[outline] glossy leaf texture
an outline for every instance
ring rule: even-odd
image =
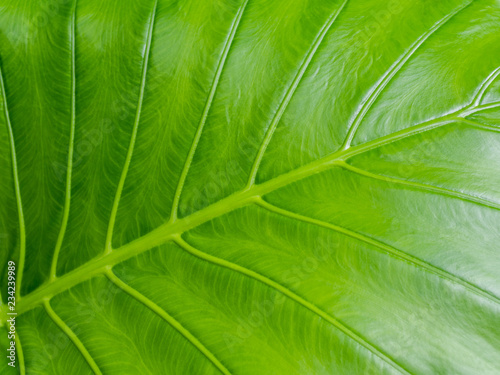
[[[237,375],[350,374],[500,374],[500,4],[498,0],[415,0],[0,0],[0,222],[2,317],[1,349],[8,347],[6,331],[7,261],[14,260],[17,267],[17,368],[0,363],[1,374],[232,374]]]

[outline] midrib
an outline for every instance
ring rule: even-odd
[[[347,149],[341,150],[265,182],[235,193],[184,218],[171,222],[165,223],[149,233],[98,258],[94,259],[66,274],[44,284],[26,296],[18,298],[17,307],[17,313],[21,314],[37,306],[46,300],[80,283],[106,271],[115,265],[150,249],[165,243],[174,237],[215,218],[255,202],[258,198],[285,186],[310,176],[332,168],[347,159],[390,143],[424,132],[437,128],[455,121],[460,121],[462,116],[471,114],[467,107],[458,111],[356,146]]]

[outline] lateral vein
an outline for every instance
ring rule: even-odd
[[[397,178],[380,175],[367,171],[344,162],[337,164],[344,169],[369,178],[391,183],[403,185],[416,189],[429,191],[441,195],[471,202],[491,208],[496,210],[500,210],[500,204],[492,201],[473,196],[468,194],[455,191],[444,188]]]
[[[10,119],[4,80],[2,71],[0,67],[0,87],[3,100],[4,113],[8,130],[11,147],[11,154],[14,184],[18,212],[19,228],[19,244],[20,248],[19,257],[19,262],[17,268],[18,272],[16,290],[16,295],[18,302],[21,298],[21,291],[26,253],[26,242],[25,223],[20,188],[17,160],[13,130]]]
[[[198,339],[179,322],[154,302],[132,287],[124,282],[109,269],[105,273],[106,275],[111,282],[149,309],[165,321],[182,335],[188,341],[200,351],[219,371],[225,375],[231,375],[227,368],[216,358],[214,354],[207,349]]]
[[[476,128],[484,130],[493,132],[500,133],[500,127],[498,127],[481,123],[475,120],[472,120],[464,118],[465,119],[460,119],[460,121],[469,125]]]
[[[244,275],[264,284],[276,290],[302,306],[324,319],[360,345],[364,347],[389,365],[403,374],[410,374],[390,358],[339,321],[322,309],[310,302],[304,299],[286,287],[254,271],[239,265],[217,257],[213,256],[195,248],[189,244],[179,236],[173,240],[177,245],[189,253],[199,258],[209,262]]]
[[[361,108],[355,113],[355,117],[348,126],[348,133],[341,147],[343,149],[348,149],[361,123],[372,106],[383,91],[396,75],[415,53],[427,40],[431,36],[456,15],[473,3],[471,2],[458,8],[454,11],[444,17],[436,23],[425,33],[418,38],[412,45],[409,50],[405,53],[397,60],[391,66],[388,71],[385,72],[382,78],[368,96],[363,102]]]
[[[52,308],[50,304],[49,300],[45,300],[44,305],[46,311],[48,315],[59,328],[65,333],[75,346],[80,353],[84,358],[92,370],[96,375],[102,375],[102,373],[92,357],[88,351],[80,340],[67,324],[62,320]]]
[[[231,26],[230,31],[225,42],[222,55],[217,67],[216,73],[213,81],[211,87],[205,106],[192,143],[177,185],[172,206],[171,216],[169,221],[172,222],[177,219],[178,211],[178,207],[184,185],[190,168],[206,122],[208,115],[210,109],[217,90],[220,79],[225,66],[226,61],[236,33],[245,10],[249,0],[245,0],[239,9]]]
[[[395,258],[409,263],[439,277],[452,283],[460,285],[469,291],[496,304],[500,304],[500,299],[474,284],[455,276],[444,270],[409,254],[403,251],[386,244],[371,237],[348,229],[340,226],[309,217],[289,211],[260,199],[256,203],[258,206],[282,216],[319,226],[334,231],[376,247],[384,253],[391,255]]]
[[[500,73],[500,67],[497,67],[485,80],[480,86],[477,93],[472,101],[472,105],[476,106],[480,105],[485,93],[498,76]]]
[[[140,91],[134,123],[126,158],[117,189],[110,217],[106,238],[105,253],[110,253],[112,250],[112,237],[117,213],[122,191],[124,186],[130,164],[132,158],[140,120],[145,89],[150,51],[155,21],[156,12],[158,4],[158,0],[155,0],[154,7],[149,21],[149,25],[146,44],[146,48],[144,53],[141,82]]]
[[[51,265],[50,274],[50,279],[53,280],[57,277],[57,266],[59,254],[61,249],[65,234],[69,218],[71,199],[71,192],[74,146],[76,115],[76,89],[75,54],[75,34],[76,12],[76,5],[77,1],[75,0],[72,18],[70,28],[71,52],[71,75],[72,79],[71,98],[71,109],[70,132],[68,156],[66,181],[65,198],[63,216],[60,231],[57,240]]]
[[[327,20],[315,38],[305,58],[301,64],[297,73],[291,85],[288,89],[285,96],[280,104],[276,113],[271,122],[262,142],[252,166],[246,189],[250,188],[255,182],[256,176],[266,150],[272,138],[278,124],[302,79],[308,67],[324,38],[346,5],[349,0],[345,0],[342,4]]]
[[[20,338],[19,334],[16,331],[15,335],[16,349],[16,353],[19,360],[20,375],[25,375],[26,373],[24,355]]]

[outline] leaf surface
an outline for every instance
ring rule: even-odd
[[[357,0],[126,0],[0,1],[0,249],[2,296],[2,347],[8,348],[5,320],[8,260],[17,262],[17,368],[0,363],[2,374],[482,374],[500,374],[500,4],[494,0],[399,1]]]

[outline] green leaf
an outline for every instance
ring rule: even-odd
[[[8,350],[8,261],[16,262],[16,368],[9,366],[5,357],[0,364],[1,374],[259,374],[500,374],[500,3],[495,0],[391,1],[369,0],[1,0],[0,7],[0,205],[1,347]]]

